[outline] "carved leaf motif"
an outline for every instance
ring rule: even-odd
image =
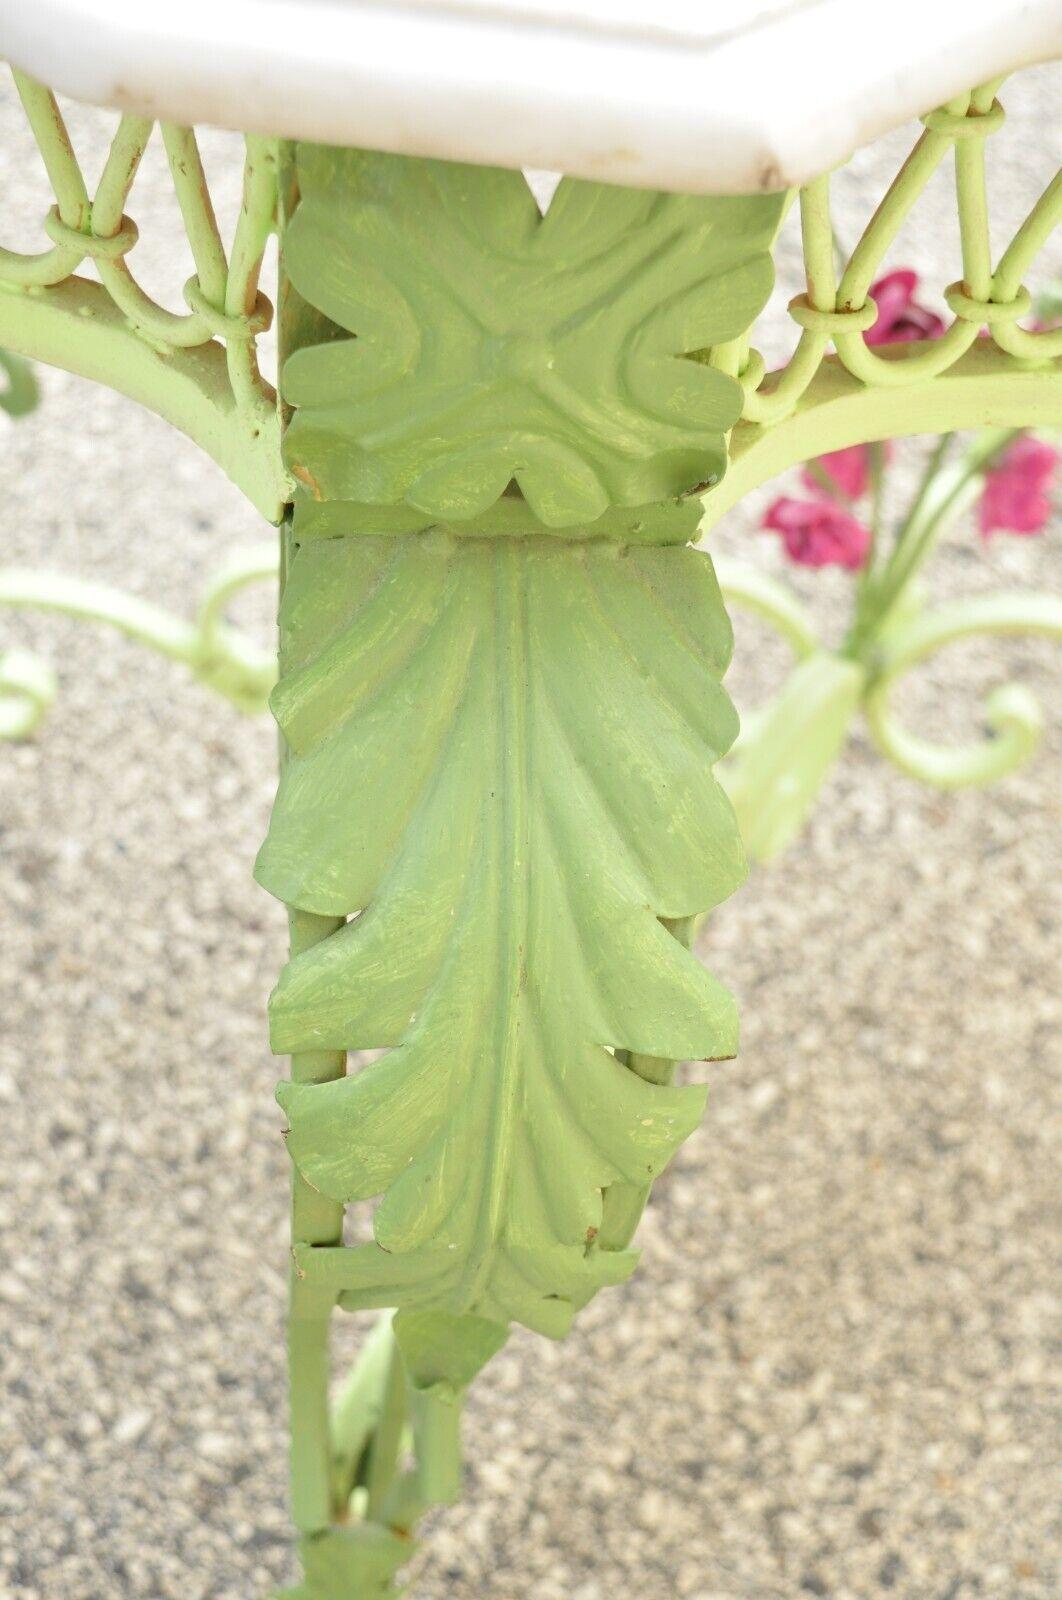
[[[284,443],[288,465],[320,498],[410,505],[444,520],[468,519],[491,506],[514,478],[535,515],[549,527],[593,521],[609,507],[639,505],[680,496],[720,477],[725,467],[724,433],[738,420],[742,392],[732,377],[684,356],[744,333],[767,299],[773,279],[769,250],[784,205],[782,195],[689,198],[564,179],[544,217],[520,172],[300,144],[296,158],[301,199],[285,237],[285,268],[302,297],[351,335],[295,351],[283,366],[283,395],[297,410]]]
[[[704,1089],[650,1084],[626,1065],[623,1051],[676,1059],[728,1057],[737,1046],[733,1000],[661,923],[718,904],[742,879],[745,863],[732,812],[709,767],[732,743],[737,721],[719,680],[730,655],[730,631],[708,557],[693,549],[558,545],[554,539],[470,540],[431,534],[315,542],[297,550],[285,592],[281,628],[288,645],[273,703],[290,752],[257,875],[266,888],[296,908],[353,920],[287,965],[271,1003],[272,1043],[277,1052],[356,1048],[387,1052],[344,1079],[326,1084],[281,1086],[292,1157],[312,1186],[343,1202],[384,1194],[375,1214],[375,1242],[352,1249],[344,1304],[435,1305],[562,1334],[576,1306],[632,1269],[634,1253],[598,1247],[603,1191],[615,1184],[644,1188],[700,1118]]]

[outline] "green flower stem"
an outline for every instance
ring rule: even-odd
[[[869,518],[872,535],[876,538],[880,530],[885,460],[885,447],[883,441],[871,441],[868,446],[870,490],[870,509]]]
[[[883,441],[873,441],[867,445],[869,468],[870,494],[870,507],[868,517],[870,537],[866,560],[857,580],[856,593],[856,613],[858,617],[868,591],[873,586],[876,566],[881,545],[881,526],[882,494],[885,460],[885,446]]]
[[[975,500],[984,474],[1021,432],[1010,429],[982,431],[958,464],[943,468],[951,436],[941,438],[932,452],[885,565],[876,575],[870,561],[859,591],[853,628],[838,654],[818,648],[809,618],[787,588],[739,562],[717,561],[717,571],[725,599],[760,616],[794,647],[800,661],[772,702],[745,719],[744,731],[719,771],[733,803],[749,857],[760,862],[780,853],[802,827],[844,742],[860,702],[879,750],[912,776],[939,788],[985,784],[1014,770],[1034,752],[1043,717],[1036,701],[1022,686],[1008,685],[994,692],[985,706],[992,739],[954,749],[939,747],[908,732],[892,716],[889,701],[895,682],[922,659],[957,639],[982,633],[1034,632],[1062,638],[1062,601],[1046,596],[1005,595],[957,603],[907,621],[914,579],[941,535]],[[877,529],[883,449],[873,463],[872,526]]]
[[[897,531],[895,544],[901,544],[912,524],[922,516],[927,498],[942,467],[955,435],[950,431],[941,434],[927,460],[915,495]]]
[[[913,505],[900,530],[879,584],[870,591],[864,613],[859,616],[846,649],[849,654],[859,655],[870,641],[879,637],[916,574],[920,570],[945,530],[965,512],[976,498],[982,476],[1000,457],[1021,430],[990,430],[979,435],[960,462],[947,473],[942,467],[944,453],[939,445],[932,455]]]

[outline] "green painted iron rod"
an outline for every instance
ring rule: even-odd
[[[55,98],[41,85],[15,71],[13,79],[56,197],[56,213],[66,226],[80,230],[88,215],[87,192]],[[78,266],[82,254],[67,246],[55,244],[49,249],[31,255],[0,248],[0,274],[8,283],[22,287],[38,287],[56,284],[68,277]]]
[[[993,298],[1005,303],[1012,300],[1020,289],[1024,273],[1062,220],[1062,172],[1058,172],[1035,203],[1002,257],[993,279]],[[1019,358],[1044,359],[1062,354],[1062,328],[1030,332],[1015,325],[1001,322],[992,325],[993,337],[1002,349]]]
[[[85,183],[63,118],[54,95],[46,87],[18,71],[13,71],[13,78],[39,149],[55,196],[60,218],[70,228],[81,230],[88,226],[91,208]]]
[[[155,604],[107,585],[59,573],[0,567],[0,606],[53,612],[112,627],[125,636],[188,668],[200,681],[226,697],[246,713],[262,711],[276,675],[275,656],[261,649],[225,620],[225,607],[232,596],[253,582],[275,578],[277,568],[275,550],[234,553],[207,587],[194,622],[172,614]],[[23,725],[20,737],[32,730]]]
[[[225,255],[194,129],[163,122],[160,128],[200,288],[208,301],[221,308],[225,291],[227,272]]]
[[[834,310],[836,305],[837,285],[833,231],[830,210],[830,182],[829,173],[806,184],[800,195],[801,236],[806,272],[807,292],[810,305],[821,310]]]
[[[322,1532],[332,1525],[337,1511],[330,1420],[330,1366],[329,1333],[335,1293],[305,1281],[294,1258],[291,1267],[288,1339],[291,1449],[290,1490],[294,1525],[304,1534]],[[338,1246],[343,1239],[343,1205],[320,1194],[292,1167],[291,1234],[293,1246]],[[297,1052],[291,1059],[291,1078],[296,1083],[320,1083],[342,1078],[346,1071],[346,1052],[339,1050]],[[289,909],[290,956],[296,957],[336,931],[344,919]],[[289,568],[292,548],[290,520],[281,529],[281,594]],[[281,766],[286,758],[281,740]]]
[[[256,308],[263,255],[270,235],[277,223],[278,169],[278,141],[248,134],[241,206],[232,244],[223,301],[225,313],[231,317],[251,317]],[[273,422],[278,402],[276,396],[260,375],[254,339],[229,339],[226,346],[229,376],[237,404],[249,419],[261,419],[266,426]]]
[[[367,1518],[373,1521],[382,1521],[386,1503],[394,1485],[408,1413],[407,1379],[401,1356],[396,1344],[392,1341],[382,1399],[381,1411],[370,1441],[367,1480]]]
[[[915,202],[952,145],[948,135],[927,129],[920,137],[873,214],[842,275],[838,290],[837,302],[840,309],[850,309],[863,304],[882,260]],[[969,95],[965,94],[947,103],[946,110],[957,116],[964,115],[969,105]]]
[[[126,202],[153,128],[152,120],[126,113],[121,119],[110,148],[91,207],[91,223],[94,234],[110,236],[116,233],[122,221]]]
[[[306,1286],[293,1279],[290,1292],[288,1332],[288,1350],[290,1429],[290,1493],[292,1522],[302,1534],[322,1533],[332,1525],[335,1514],[329,1423],[328,1391],[330,1371],[329,1330],[332,1301],[307,1291]]]
[[[332,1410],[331,1421],[331,1439],[335,1484],[334,1499],[338,1508],[346,1506],[354,1488],[359,1465],[381,1417],[395,1343],[392,1327],[392,1313],[388,1310],[378,1317],[340,1391]]]
[[[290,1287],[289,1364],[291,1434],[291,1492],[293,1521],[301,1533],[319,1532],[330,1526],[334,1517],[332,1451],[329,1418],[329,1330],[334,1294],[304,1281],[293,1262]],[[338,1245],[342,1239],[343,1207],[319,1194],[293,1169],[291,1223],[294,1244]],[[291,1057],[291,1079],[301,1083],[321,1083],[344,1076],[347,1056],[341,1051],[306,1051]],[[321,917],[307,912],[289,912],[290,947],[293,958],[341,927],[342,919]]]
[[[987,300],[992,290],[992,274],[988,203],[986,186],[984,137],[959,138],[955,143],[954,154],[961,247],[965,287],[973,298]],[[993,99],[990,93],[985,104],[985,91],[976,91],[971,97],[970,114],[984,114]]]
[[[817,309],[834,310],[836,303],[836,280],[833,231],[830,217],[829,178],[828,173],[808,184],[800,193],[801,233],[807,277],[809,303]],[[774,422],[789,412],[806,389],[820,366],[829,341],[829,334],[810,329],[802,329],[796,348],[780,379],[765,393],[759,393],[747,379],[743,414],[748,420],[762,424]]]

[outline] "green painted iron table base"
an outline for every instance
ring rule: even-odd
[[[468,1385],[517,1324],[560,1338],[591,1295],[634,1269],[632,1238],[653,1179],[702,1115],[704,1088],[673,1082],[675,1061],[726,1059],[738,1048],[735,1004],[690,951],[696,920],[738,888],[746,866],[734,810],[713,773],[738,731],[722,686],[732,638],[711,558],[691,543],[749,490],[791,463],[854,443],[925,430],[1062,424],[1062,331],[1027,331],[1025,274],[1062,212],[1057,177],[994,265],[989,252],[984,146],[1004,120],[992,83],[929,113],[917,144],[842,270],[837,269],[826,176],[798,195],[808,287],[789,307],[800,334],[790,363],[769,377],[749,340],[773,284],[771,250],[792,196],[686,197],[564,179],[544,216],[521,173],[248,137],[243,209],[230,248],[222,246],[192,130],[161,127],[194,263],[180,317],[153,304],[130,268],[138,230],[124,210],[152,123],[126,114],[91,198],[50,91],[21,76],[17,84],[56,195],[40,255],[0,254],[0,346],[113,385],[195,438],[281,531],[280,675],[270,701],[283,737],[280,789],[257,877],[289,910],[292,953],[271,1001],[272,1047],[292,1060],[280,1092],[293,1164],[290,1360],[294,1512],[306,1575],[292,1600],[362,1600],[393,1595],[421,1512],[460,1492],[459,1410]],[[937,166],[953,155],[962,251],[947,330],[936,341],[872,351],[863,336],[877,314],[867,292],[900,225]],[[218,610],[206,632],[172,637],[172,653],[252,702],[272,673],[229,641],[219,665]],[[358,1365],[330,1406],[328,1334],[335,1308],[384,1311]],[[258,279],[270,233],[280,234],[280,398],[260,377],[255,342],[272,316]],[[889,739],[889,672],[859,683]],[[348,1207],[375,1200],[372,1239],[346,1240]],[[94,597],[117,625],[167,637],[165,626]],[[747,762],[740,782],[754,795],[770,776]],[[933,635],[892,664],[892,675],[942,640]],[[731,574],[738,603],[772,604]],[[9,581],[8,601],[30,603],[41,591]],[[985,624],[1037,626],[1024,611]]]

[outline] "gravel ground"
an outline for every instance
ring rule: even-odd
[[[463,1505],[433,1519],[412,1588],[419,1600],[797,1600],[807,1595],[843,1600],[1055,1600],[1061,1592],[1057,1134],[1059,720],[1034,764],[987,794],[928,794],[882,764],[857,735],[801,842],[715,917],[703,953],[739,996],[745,1021],[741,1059],[713,1069],[709,1117],[662,1181],[641,1234],[645,1263],[632,1284],[601,1296],[559,1348],[520,1333],[480,1380],[467,1416],[468,1490]],[[287,1170],[265,1041],[264,1000],[283,955],[282,915],[249,878],[271,799],[274,737],[268,720],[245,721],[165,664],[88,626],[5,616],[2,639],[45,652],[62,677],[61,699],[38,741],[0,750],[0,1096],[9,1149],[0,1192],[0,1368],[8,1401],[0,1425],[0,1594],[26,1600],[253,1600],[293,1574],[285,1509],[283,1340]],[[49,373],[39,414],[5,432],[5,559],[78,571],[188,609],[212,563],[265,532],[234,490],[185,442],[119,398]],[[909,692],[911,719],[945,738],[970,732],[979,695],[1009,673],[1058,706],[1058,653],[1029,641],[979,644],[940,658]],[[1003,585],[1059,586],[1058,542],[1001,540],[983,552],[964,528],[933,569],[940,596]],[[1032,73],[1016,144],[996,172],[1004,228],[1057,153],[1059,74]],[[897,253],[941,284],[957,274],[938,189],[920,227]],[[851,238],[904,143],[893,139],[840,184],[840,231]],[[747,705],[776,683],[783,656],[752,628],[741,628],[733,691]],[[832,573],[802,585],[828,630],[841,624],[846,580]],[[751,530],[756,503],[732,517],[719,542],[777,557]],[[5,197],[42,209],[17,150],[3,175]],[[150,192],[134,205],[152,269],[149,235],[164,213]],[[241,609],[265,637],[270,604],[262,595]],[[100,118],[82,114],[76,131],[98,147]],[[337,1342],[351,1350],[361,1325],[348,1318]]]

